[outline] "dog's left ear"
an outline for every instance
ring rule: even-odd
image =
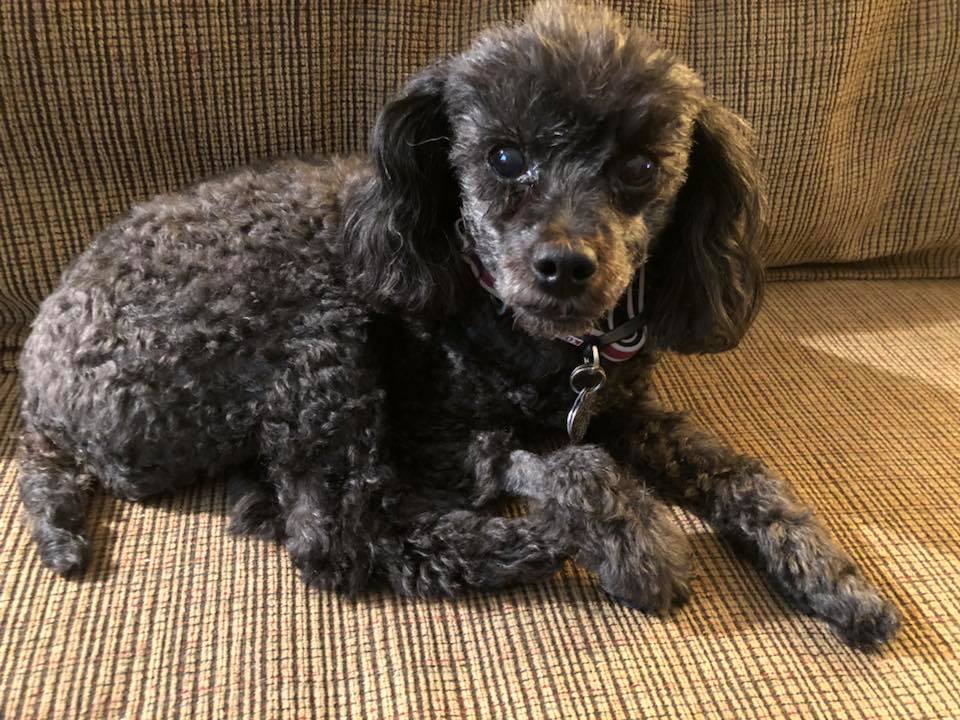
[[[346,237],[351,281],[370,299],[380,305],[418,310],[444,299],[452,291],[448,268],[453,252],[453,230],[459,214],[459,186],[449,162],[451,130],[443,105],[446,63],[442,61],[428,68],[408,82],[401,92],[382,109],[375,124],[371,146],[374,174],[371,184],[364,188],[346,220]]]
[[[762,269],[754,247],[761,224],[762,195],[758,169],[748,141],[748,128],[743,120],[710,99],[696,121],[686,180],[679,192],[670,222],[654,241],[648,263],[646,303],[649,310],[651,336],[658,347],[684,353],[718,352],[736,346],[754,318],[762,292]]]

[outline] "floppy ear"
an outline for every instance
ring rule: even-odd
[[[376,304],[418,310],[450,294],[452,283],[448,269],[453,253],[453,231],[459,212],[459,186],[449,163],[451,130],[443,106],[445,64],[441,62],[432,66],[414,78],[380,112],[373,133],[371,151],[375,175],[347,205],[345,223],[348,269],[357,288]]]
[[[678,195],[670,222],[654,241],[647,269],[648,289],[646,297],[652,336],[658,347],[683,353],[716,352],[735,347],[753,320],[762,292],[762,269],[754,247],[761,223],[762,196],[758,171],[747,138],[748,127],[739,117],[711,100],[696,120],[686,180]]]

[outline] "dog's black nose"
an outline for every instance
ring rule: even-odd
[[[532,266],[538,285],[542,290],[561,297],[569,297],[579,292],[587,285],[597,268],[596,257],[592,250],[588,249],[577,251],[561,247],[543,247],[535,253]]]

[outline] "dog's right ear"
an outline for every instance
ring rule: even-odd
[[[450,297],[452,278],[448,268],[454,254],[454,227],[459,214],[459,186],[449,162],[451,130],[444,108],[446,63],[441,61],[410,80],[400,93],[382,109],[374,127],[371,150],[375,177],[359,193],[346,218],[347,251],[351,280],[366,297],[378,305],[417,310]]]

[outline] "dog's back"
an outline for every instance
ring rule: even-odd
[[[269,400],[269,387],[282,373],[291,333],[304,309],[326,304],[339,317],[349,317],[353,304],[333,270],[338,238],[339,211],[335,189],[341,187],[344,168],[333,162],[309,163],[289,160],[254,169],[243,169],[139,205],[101,234],[65,274],[60,287],[43,303],[21,357],[23,441],[21,451],[20,488],[44,559],[62,573],[82,564],[83,491],[93,478],[120,496],[140,498],[190,482],[195,476],[241,462],[254,452],[250,437]]]

